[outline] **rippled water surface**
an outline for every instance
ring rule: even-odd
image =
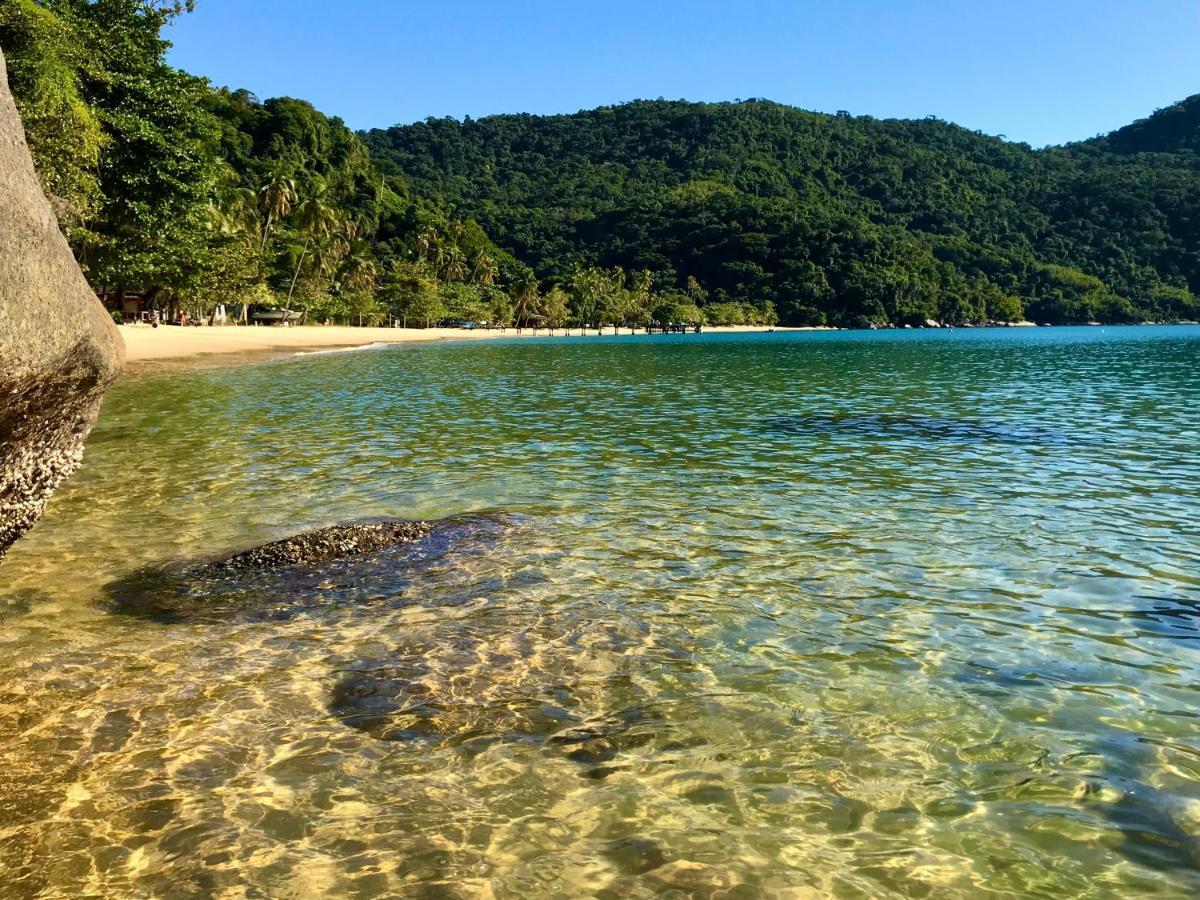
[[[1195,896],[1200,890],[1200,414],[1200,329],[1181,327],[575,339],[401,348],[124,381],[111,394],[81,473],[0,569],[0,893],[13,896],[217,897],[780,897]],[[210,557],[320,525],[381,516],[455,519],[433,541],[314,569],[174,588],[144,567]]]

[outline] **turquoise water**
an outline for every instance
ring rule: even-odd
[[[125,381],[112,391],[81,472],[0,570],[0,876],[5,894],[62,896],[767,897],[1195,896],[1200,889],[1200,461],[1200,328],[1173,327],[616,337],[406,347]],[[441,544],[181,597],[173,617],[133,615],[120,599],[154,576],[126,577],[148,565],[207,557],[327,523],[379,516],[434,518],[479,513]]]

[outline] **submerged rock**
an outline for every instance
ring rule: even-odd
[[[201,571],[267,570],[326,562],[377,551],[429,537],[433,530],[433,524],[420,521],[393,520],[380,522],[338,525],[307,532],[257,547],[202,567]]]
[[[425,565],[443,561],[448,553],[484,552],[513,523],[510,517],[475,515],[429,522],[394,520],[347,523],[306,532],[213,561],[173,563],[142,568],[104,586],[105,604],[110,611],[168,623],[177,621],[286,620],[306,612],[346,608],[365,603],[405,603],[407,581]]]
[[[123,342],[113,323],[85,281],[39,183],[6,78],[4,59],[0,54],[0,204],[0,556],[39,519],[52,492],[80,463],[84,440],[94,424],[104,392],[118,374],[124,358]]]

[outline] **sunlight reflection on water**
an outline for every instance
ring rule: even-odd
[[[540,343],[403,348],[122,382],[109,400],[80,477],[55,501],[49,518],[5,562],[0,597],[0,872],[15,895],[324,896],[765,896],[1194,895],[1200,888],[1200,728],[1196,708],[1200,639],[1200,468],[1196,461],[1200,328],[573,339]],[[418,554],[384,553],[284,578],[183,593],[170,617],[120,615],[113,588],[142,566],[202,558],[332,522],[378,516],[434,518],[472,512],[503,513],[503,523]]]

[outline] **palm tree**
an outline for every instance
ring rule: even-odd
[[[538,305],[540,298],[540,293],[537,279],[532,270],[523,270],[512,283],[513,309],[513,320],[518,329],[538,316]]]
[[[447,252],[443,272],[446,281],[458,281],[464,279],[467,274],[467,265],[466,256],[457,245],[452,245]]]
[[[305,245],[298,260],[288,295],[289,305],[293,297],[303,264],[315,241],[322,245],[324,264],[331,257],[337,255],[332,239],[341,221],[336,212],[323,201],[327,190],[322,182],[315,182],[308,197],[297,207],[297,223],[300,231],[306,235]]]
[[[490,256],[480,250],[471,261],[471,279],[478,284],[492,285],[499,273],[497,266]]]
[[[260,249],[264,250],[275,225],[289,214],[297,198],[295,180],[281,168],[277,168],[271,175],[268,181],[260,187],[258,194],[260,206],[265,214]]]
[[[434,226],[430,225],[420,231],[414,239],[414,247],[418,259],[422,261],[436,261],[436,265],[440,265],[440,259],[442,255],[440,234]]]
[[[348,251],[347,245],[337,236],[317,237],[312,240],[310,272],[320,277],[331,278],[339,271],[338,264],[345,256]]]
[[[598,333],[602,333],[602,327],[605,319],[610,320],[616,334],[619,326],[626,317],[629,299],[625,286],[626,277],[623,268],[618,266],[610,270],[599,270],[597,280],[600,293],[599,302],[596,309],[597,320],[596,324]]]
[[[215,195],[211,203],[211,218],[213,226],[222,234],[228,236],[251,234],[258,232],[257,199],[255,192],[242,186],[238,177],[232,169],[225,165],[216,186]]]
[[[211,226],[222,236],[236,239],[244,251],[247,263],[258,248],[257,236],[259,228],[257,195],[253,190],[243,187],[236,173],[228,166],[222,166],[214,198],[210,203],[209,213]],[[244,323],[247,319],[249,304],[242,302],[241,318]]]
[[[626,310],[626,319],[633,333],[635,324],[641,324],[648,316],[653,296],[653,275],[650,270],[644,269],[631,276],[632,285]]]
[[[370,290],[376,286],[378,275],[378,270],[374,259],[361,247],[355,247],[342,258],[338,276],[339,286],[353,290]]]
[[[557,284],[543,297],[542,308],[542,313],[546,320],[547,325],[553,335],[556,329],[566,324],[567,320],[569,299],[567,293]]]
[[[364,245],[352,247],[348,253],[342,258],[338,272],[337,281],[340,290],[348,290],[354,293],[366,294],[373,291],[378,282],[378,271],[375,261],[367,252]],[[361,311],[358,317],[360,327],[363,323]]]
[[[571,289],[574,311],[579,323],[582,335],[595,318],[598,309],[599,299],[602,293],[601,284],[601,270],[591,267],[577,269],[571,280]]]

